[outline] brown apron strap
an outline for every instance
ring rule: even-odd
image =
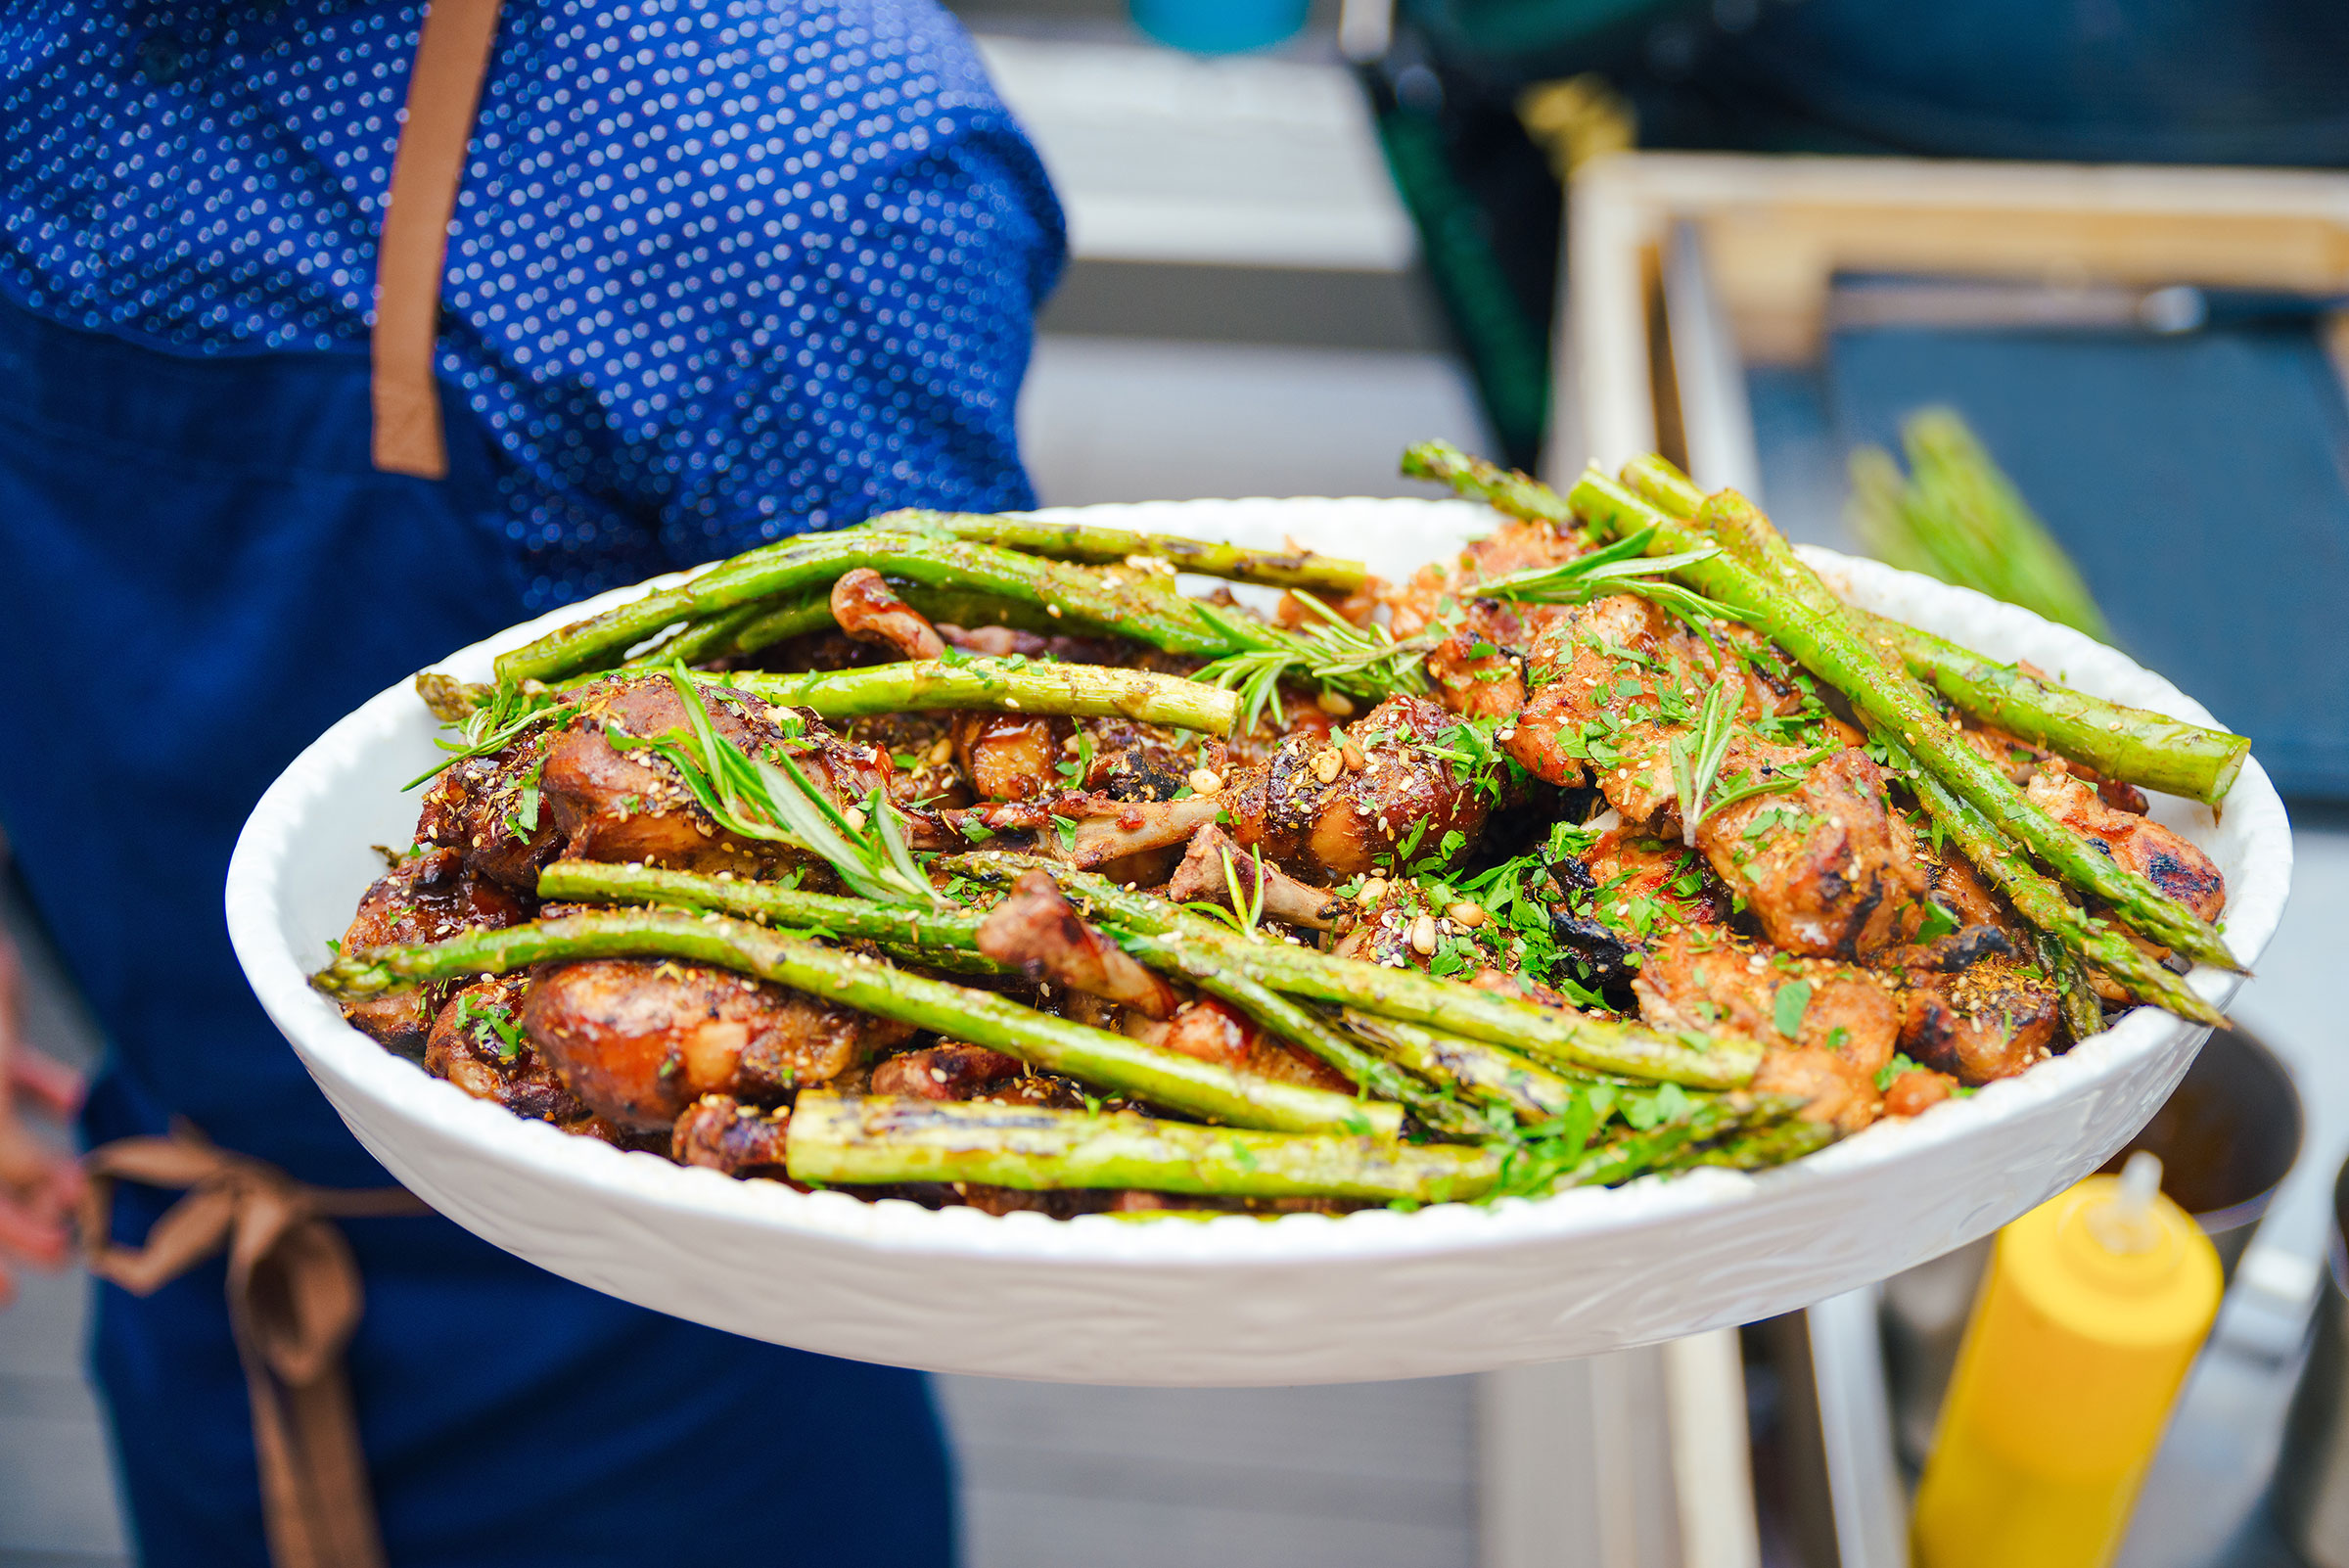
[[[348,1245],[328,1218],[429,1213],[405,1189],[327,1189],[298,1183],[264,1163],[219,1149],[183,1123],[168,1138],[129,1138],[103,1145],[84,1157],[89,1177],[78,1219],[91,1272],[139,1295],[149,1294],[206,1259],[226,1249],[229,1314],[249,1388],[266,1533],[274,1568],[382,1568],[385,1560],[342,1356],[363,1309],[359,1274]],[[152,1225],[143,1247],[123,1247],[110,1240],[111,1193],[116,1178],[187,1193]]]
[[[372,337],[373,462],[376,469],[434,479],[445,478],[447,467],[434,365],[445,244],[499,15],[499,0],[431,0],[423,21],[379,244],[375,324]]]

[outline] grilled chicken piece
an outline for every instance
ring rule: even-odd
[[[1904,1012],[1899,1048],[1912,1060],[1953,1076],[1965,1084],[1979,1084],[2019,1073],[2049,1055],[2060,1021],[2059,995],[2053,983],[2025,961],[2002,931],[1980,925],[1903,953],[1903,966],[1884,972],[1898,990]]]
[[[1847,748],[1800,767],[1788,749],[1756,742],[1747,751],[1751,771],[1779,765],[1800,773],[1800,782],[1789,790],[1747,798],[1708,816],[1696,833],[1697,845],[1727,886],[1742,896],[1771,943],[1792,953],[1851,958],[1880,948],[1894,939],[1904,910],[1928,891],[1924,870],[1907,852],[1908,838],[1895,829],[1880,768],[1862,751]],[[1739,747],[1733,743],[1724,778],[1746,776],[1731,772]],[[1781,754],[1774,764],[1756,760],[1770,749]]]
[[[425,790],[416,830],[416,843],[459,851],[472,873],[528,898],[534,894],[539,871],[564,851],[565,840],[543,799],[540,776],[548,731],[533,730],[495,755],[461,759],[442,770]]]
[[[954,759],[980,800],[1021,803],[1064,791],[1066,784],[1053,765],[1062,760],[1061,739],[1074,732],[1066,719],[969,710],[956,715],[953,726]]]
[[[1596,988],[1629,984],[1637,968],[1639,952],[1660,935],[1685,927],[1718,928],[1727,921],[1728,899],[1694,850],[1620,823],[1604,832],[1581,857],[1561,861],[1554,871],[1561,898],[1551,908],[1551,929],[1560,945],[1573,951],[1582,967],[1581,980]]]
[[[2225,907],[2224,875],[2200,850],[2147,817],[2107,805],[2089,784],[2063,774],[2046,770],[2036,775],[2026,789],[2027,799],[2124,867],[2146,877],[2163,893],[2206,920],[2215,920]]]
[[[1476,583],[1520,571],[1558,565],[1588,552],[1579,535],[1562,532],[1548,524],[1511,519],[1467,545],[1451,569],[1433,563],[1422,568],[1387,600],[1392,612],[1392,630],[1398,638],[1414,635],[1436,622],[1445,611],[1446,601],[1468,598]]]
[[[1958,1081],[1949,1075],[1927,1069],[1918,1069],[1901,1074],[1893,1079],[1883,1093],[1884,1116],[1889,1117],[1912,1117],[1951,1097],[1958,1085]]]
[[[1730,890],[1745,899],[1773,943],[1793,952],[1850,957],[1884,945],[1900,907],[1923,890],[1922,876],[1893,827],[1881,772],[1863,751],[1842,748],[1822,758],[1799,746],[1766,738],[1751,725],[1796,710],[1802,698],[1782,661],[1758,648],[1753,663],[1731,663],[1683,629],[1669,629],[1655,607],[1627,594],[1597,599],[1543,633],[1528,665],[1537,686],[1517,719],[1497,737],[1522,766],[1549,782],[1567,784],[1589,774],[1625,821],[1692,839]],[[1676,742],[1685,750],[1707,696],[1724,678],[1737,681],[1730,744],[1707,791],[1708,798],[1789,778],[1797,782],[1708,812],[1690,835],[1681,823],[1674,764]],[[1727,627],[1717,635],[1752,643]]]
[[[1844,748],[1821,759],[1800,747],[1767,739],[1747,726],[1793,702],[1796,688],[1739,668],[1735,728],[1707,797],[1788,779],[1796,782],[1707,812],[1691,837],[1723,881],[1748,903],[1772,942],[1794,952],[1850,957],[1884,944],[1900,906],[1923,891],[1922,877],[1894,829],[1881,772],[1863,751]],[[1586,770],[1625,821],[1685,838],[1674,773],[1675,745],[1692,743],[1691,723],[1667,721],[1659,682],[1665,683],[1678,711],[1693,717],[1722,672],[1703,644],[1679,632],[1662,638],[1658,613],[1643,602],[1621,594],[1592,602],[1538,642],[1532,668],[1543,681],[1500,742],[1523,767],[1551,783],[1575,783]]]
[[[1292,735],[1264,766],[1246,771],[1227,783],[1222,798],[1231,814],[1231,838],[1243,848],[1261,847],[1266,855],[1304,880],[1338,881],[1392,861],[1406,838],[1430,853],[1452,832],[1473,841],[1484,827],[1492,802],[1440,752],[1456,721],[1432,700],[1395,695],[1348,727],[1338,740],[1315,745]]]
[[[789,1109],[749,1106],[723,1094],[705,1094],[678,1115],[670,1134],[669,1156],[679,1165],[711,1168],[732,1176],[785,1178]]]
[[[1704,815],[1692,838],[1727,888],[1745,899],[1773,943],[1795,953],[1851,957],[1888,942],[1900,909],[1924,891],[1923,877],[1894,827],[1880,768],[1860,749],[1841,749],[1820,758],[1803,748],[1764,738],[1739,722],[1708,792],[1709,797],[1790,778],[1792,787],[1752,795]],[[1536,671],[1547,674],[1502,743],[1521,765],[1551,782],[1574,782],[1587,760],[1598,789],[1629,824],[1653,824],[1662,836],[1681,828],[1673,762],[1675,742],[1690,740],[1688,724],[1663,721],[1654,672],[1639,658],[1659,664],[1687,713],[1696,713],[1718,671],[1692,669],[1702,645],[1681,637],[1680,654],[1657,662],[1654,610],[1624,595],[1594,601],[1567,631],[1547,634],[1536,651]],[[1760,674],[1741,675],[1740,717],[1757,719],[1790,700]]]
[[[1221,828],[1211,823],[1194,833],[1184,857],[1168,883],[1165,897],[1177,903],[1203,902],[1233,909],[1232,884],[1236,881],[1241,899],[1254,905],[1262,882],[1262,914],[1267,918],[1307,929],[1331,930],[1347,901],[1326,890],[1307,887],[1268,862],[1260,866],[1257,857],[1240,850]]]
[[[1033,870],[1025,873],[980,925],[976,943],[984,955],[1022,972],[1135,1010],[1153,1020],[1173,1018],[1180,1002],[1174,989],[1084,921],[1046,872]]]
[[[1984,926],[2002,933],[2016,950],[2027,948],[2032,940],[2029,930],[1963,856],[1934,852],[1916,831],[1908,817],[1896,811],[1889,821],[1903,853],[1915,863],[1925,883],[1922,896],[1911,899],[1899,910],[1886,948],[1866,956],[1869,963],[1898,967],[1911,961],[1932,964],[1937,961],[1929,952],[1911,960],[1905,949],[1921,941],[1928,926],[1944,934]]]
[[[390,944],[436,943],[470,931],[502,929],[530,919],[531,903],[493,883],[471,874],[457,849],[435,848],[402,859],[367,889],[340,945],[345,953]],[[342,1003],[345,1018],[389,1049],[414,1059],[425,1054],[430,1027],[453,988],[442,985]]]
[[[1174,731],[1122,718],[1066,719],[973,711],[957,715],[953,721],[954,757],[982,800],[1019,803],[1070,792],[1104,794],[1116,801],[1165,802],[1174,798],[1196,769],[1220,770],[1225,759],[1222,744],[1211,741],[1186,748]]]
[[[1130,857],[1184,844],[1201,825],[1214,821],[1223,808],[1220,798],[1211,796],[1165,802],[1119,801],[1104,793],[1067,794],[1035,801],[984,805],[937,812],[936,834],[917,824],[915,849],[958,848],[966,844],[1001,848],[998,840],[1013,836],[1037,853],[1063,860],[1081,869],[1098,869],[1123,881],[1142,882],[1142,876],[1126,872]]]
[[[476,1097],[492,1101],[525,1118],[565,1126],[587,1118],[592,1113],[567,1086],[523,1032],[518,1014],[530,986],[528,976],[508,976],[482,981],[463,988],[439,1010],[429,1037],[424,1059],[425,1069]]]
[[[852,745],[871,748],[892,758],[891,793],[893,801],[909,809],[968,806],[974,797],[962,773],[957,769],[952,736],[955,715],[948,713],[910,712],[862,715],[845,722],[842,733]]]
[[[1829,1124],[1844,1135],[1864,1130],[1883,1114],[1883,1102],[1872,1074],[1858,1067],[1848,1052],[1816,1047],[1777,1048],[1768,1050],[1748,1086],[1755,1093],[1797,1096],[1806,1101],[1800,1115],[1808,1120]]]
[[[1646,694],[1653,703],[1649,669],[1662,632],[1661,615],[1647,601],[1632,595],[1611,595],[1573,609],[1540,633],[1527,660],[1528,697],[1513,725],[1496,737],[1517,762],[1543,781],[1568,786],[1595,776],[1603,793],[1620,765],[1618,741],[1608,720],[1620,707]],[[1647,821],[1653,810],[1627,808],[1608,794],[1629,820]],[[1663,744],[1670,732],[1640,738],[1640,753]],[[1670,794],[1670,772],[1666,766],[1664,792]]]
[[[686,709],[668,676],[619,679],[584,696],[578,716],[548,742],[539,789],[573,858],[646,864],[684,870],[759,875],[807,858],[799,852],[721,829],[695,801],[673,769],[648,750],[616,751],[605,737],[608,726],[639,739],[691,732]],[[704,689],[703,698],[715,732],[756,758],[788,752],[811,780],[837,802],[852,806],[879,786],[895,799],[899,789],[888,755],[844,741],[812,717],[727,692]]]
[[[538,978],[523,1006],[521,1023],[575,1094],[599,1114],[631,1129],[667,1128],[695,1098],[715,1092],[753,1103],[773,1103],[805,1084],[825,1082],[911,1036],[911,1028],[724,970],[666,960],[597,959],[556,966]]]
[[[1027,1066],[1019,1059],[989,1048],[953,1041],[944,1042],[892,1056],[874,1067],[871,1085],[872,1093],[909,1095],[936,1100],[967,1100],[980,1098],[1000,1085],[1027,1074]]]
[[[1248,1076],[1344,1093],[1354,1091],[1354,1084],[1321,1061],[1263,1032],[1244,1014],[1218,999],[1202,997],[1184,1003],[1171,1020],[1161,1022],[1128,1014],[1124,1032],[1161,1047],[1230,1068]]]
[[[1902,1019],[1899,1003],[1877,977],[1864,970],[1819,959],[1768,955],[1733,935],[1681,929],[1666,934],[1651,947],[1633,986],[1644,1021],[1662,1030],[1730,1030],[1765,1043],[1764,1061],[1751,1085],[1758,1092],[1801,1094],[1809,1100],[1803,1115],[1850,1132],[1867,1126],[1881,1111],[1874,1076],[1890,1061]],[[1781,992],[1798,983],[1808,987],[1791,1038],[1779,1030]]]
[[[1469,600],[1453,632],[1427,655],[1424,665],[1440,699],[1448,709],[1471,717],[1502,717],[1522,710],[1526,699],[1526,651],[1543,631],[1568,618],[1572,612],[1562,607],[1522,605],[1492,599]]]
[[[870,568],[855,568],[837,579],[828,597],[832,615],[844,633],[861,642],[891,648],[905,660],[936,660],[946,646],[940,634],[923,616],[904,602],[878,572]]]

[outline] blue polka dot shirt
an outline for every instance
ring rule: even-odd
[[[534,601],[556,601],[902,504],[994,509],[1034,504],[1017,457],[1012,418],[1035,311],[1065,260],[1064,221],[1035,154],[987,80],[967,35],[929,0],[507,0],[448,245],[438,364],[503,451],[504,523]],[[196,354],[364,349],[372,307],[375,249],[422,8],[368,0],[56,0],[0,5],[0,289],[39,315],[169,351]]]

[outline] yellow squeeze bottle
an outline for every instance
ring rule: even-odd
[[[1916,1499],[1913,1533],[1917,1568],[2102,1568],[2114,1558],[2178,1390],[2215,1315],[2224,1283],[2216,1253],[2193,1220],[2159,1193],[2160,1161],[2140,1151],[2118,1176],[2092,1176],[2009,1224],[1998,1235],[1991,1268],[1969,1322]]]

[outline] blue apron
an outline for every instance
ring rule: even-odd
[[[372,470],[365,354],[180,358],[57,326],[0,300],[0,813],[31,896],[114,1047],[84,1119],[90,1141],[163,1132],[171,1116],[311,1183],[372,1187],[390,1179],[343,1127],[244,985],[225,934],[220,894],[233,840],[254,799],[299,749],[345,711],[428,662],[525,617],[496,486],[517,480],[459,396],[444,396],[452,476],[438,484]],[[581,1568],[750,1555],[766,1564],[941,1568],[953,1557],[949,1468],[925,1382],[919,1375],[772,1347],[653,1314],[556,1278],[435,1217],[344,1222],[365,1277],[366,1310],[347,1360],[386,1546],[398,1568]],[[101,1285],[91,1358],[110,1406],[135,1538],[154,1568],[256,1568],[266,1562],[248,1400],[214,1261],[143,1300]],[[115,1202],[116,1236],[136,1241],[170,1196],[125,1186]]]

